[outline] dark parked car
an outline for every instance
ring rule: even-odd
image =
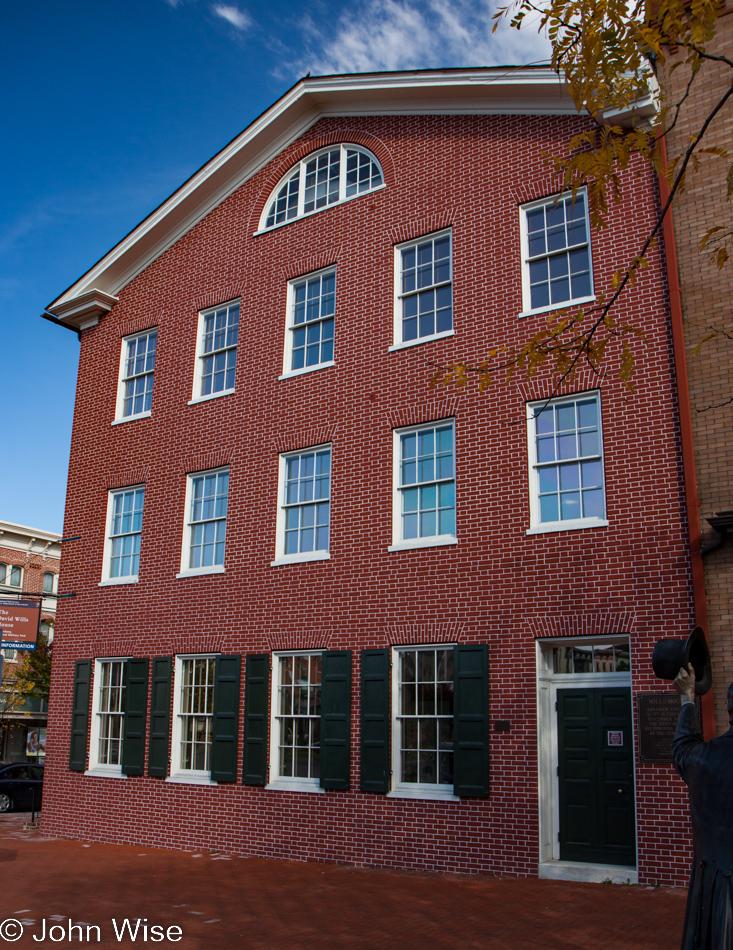
[[[22,810],[40,809],[42,793],[43,777],[43,766],[19,763],[0,763],[0,813],[4,813],[13,809]]]

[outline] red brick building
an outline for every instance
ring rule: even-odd
[[[0,601],[41,601],[39,631],[49,644],[53,641],[56,615],[56,595],[58,588],[61,551],[61,536],[55,533],[0,520]],[[26,651],[10,648],[3,650],[2,689],[0,693],[0,761],[21,762],[44,762],[46,744],[47,700],[35,696],[26,697],[20,704],[13,686],[15,673],[23,661]]]
[[[544,161],[584,125],[556,76],[543,68],[457,70],[303,79],[51,305],[50,312],[82,335],[65,532],[82,538],[65,552],[65,587],[77,596],[61,603],[51,704],[53,755],[48,759],[43,821],[46,834],[367,865],[596,879],[682,882],[687,875],[687,807],[684,789],[668,764],[642,762],[637,752],[636,695],[666,689],[651,673],[651,650],[659,636],[687,636],[694,620],[668,301],[661,253],[625,298],[625,311],[646,333],[631,395],[615,382],[584,371],[558,395],[544,375],[477,392],[428,387],[436,364],[481,360],[490,346],[523,340],[559,307],[590,300],[633,257],[658,208],[655,178],[640,165],[623,178],[624,204],[611,210],[608,229],[590,234],[585,196],[560,195]]]

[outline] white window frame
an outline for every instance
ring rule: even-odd
[[[132,574],[115,577],[111,577],[111,563],[113,539],[112,532],[112,521],[114,513],[114,501],[117,496],[130,492],[145,490],[145,484],[139,484],[109,491],[105,524],[105,538],[102,571],[102,578],[98,586],[112,586],[137,583],[139,574]],[[140,532],[130,532],[130,534],[142,534],[142,524]],[[144,502],[143,504],[143,519],[144,517]]]
[[[108,777],[127,778],[126,774],[122,772],[122,763],[124,728],[124,710],[121,715],[120,750],[120,762],[116,764],[101,763],[99,755],[99,744],[101,736],[101,718],[103,714],[100,709],[101,703],[102,671],[103,664],[116,663],[123,663],[123,683],[126,675],[126,665],[129,657],[107,657],[95,659],[92,683],[92,704],[90,728],[89,765],[86,774]],[[126,691],[126,682],[122,689]]]
[[[304,374],[335,365],[335,359],[326,360],[310,366],[292,369],[293,349],[293,339],[297,330],[317,323],[321,325],[328,317],[322,317],[309,323],[294,325],[295,305],[295,289],[297,285],[305,283],[313,279],[333,274],[334,278],[334,297],[337,291],[336,267],[332,265],[289,281],[287,286],[286,325],[283,364],[283,374],[278,378],[283,379]],[[335,346],[335,304],[334,313],[331,317],[334,322],[334,336],[331,344]],[[319,345],[321,348],[323,342],[321,338]]]
[[[565,192],[522,205],[519,210],[520,220],[520,235],[522,278],[522,311],[518,316],[523,317],[539,313],[579,306],[596,301],[594,289],[592,244],[589,218],[587,188],[580,188],[578,193],[583,195],[585,203],[585,219],[587,239],[586,245],[577,245],[577,247],[587,246],[588,254],[591,290],[590,294],[554,304],[550,302],[545,306],[533,308],[531,304],[529,258],[529,243],[527,221],[527,213],[538,208],[552,206],[557,202],[572,196],[572,192]],[[551,253],[543,256],[550,257]]]
[[[184,513],[184,525],[181,558],[181,570],[175,577],[181,578],[211,574],[225,573],[225,564],[215,564],[193,568],[189,567],[192,532],[191,509],[193,496],[193,484],[195,479],[209,475],[216,475],[226,472],[231,476],[230,466],[223,466],[215,469],[187,474]],[[228,482],[227,499],[227,514],[224,519],[218,518],[206,519],[210,521],[218,521],[223,520],[228,523],[229,511],[229,497],[231,486],[231,477]],[[225,558],[226,556],[226,538],[225,540]]]
[[[183,677],[183,662],[189,660],[211,660],[215,662],[217,654],[206,653],[198,654],[176,655],[174,659],[173,700],[171,731],[171,753],[169,774],[166,779],[167,782],[188,784],[207,785],[217,785],[218,783],[212,779],[210,770],[186,769],[181,766],[182,736],[182,699]],[[214,680],[212,698],[212,711],[210,715],[213,722],[213,707],[215,699],[214,695],[216,687]],[[209,752],[209,760],[210,764],[213,750],[213,740]]]
[[[385,187],[384,174],[381,164],[375,155],[367,148],[351,143],[346,142],[332,144],[307,155],[298,163],[290,168],[277,184],[270,194],[263,210],[256,234],[268,232],[287,225],[303,218],[308,217],[367,194],[372,194]],[[333,202],[306,212],[304,211],[306,166],[321,155],[335,150],[340,148],[339,189],[339,199]],[[346,150],[354,150],[365,155],[378,166],[381,177],[381,183],[352,195],[346,196]],[[299,182],[297,211],[295,215],[283,221],[267,226],[267,219],[272,206],[284,185],[298,172]]]
[[[271,566],[330,559],[331,527],[333,476],[333,447],[331,443],[303,448],[293,452],[284,453],[279,456],[279,470],[278,474],[276,532],[276,548],[275,559],[271,562]],[[320,452],[328,449],[330,453],[329,480],[329,548],[325,550],[316,550],[300,553],[285,554],[285,535],[286,513],[288,507],[285,503],[287,463],[288,459],[306,454]]]
[[[24,568],[20,565],[8,562],[1,562],[5,568],[5,574],[0,583],[0,587],[4,587],[13,590],[23,590]],[[17,572],[18,584],[12,584],[11,581],[14,571]]]
[[[402,488],[400,484],[401,462],[401,438],[404,434],[438,428],[450,424],[453,430],[453,455],[454,471],[452,480],[454,487],[454,506],[457,519],[457,507],[455,495],[457,487],[456,468],[456,426],[454,417],[423,424],[408,426],[393,430],[393,493],[392,542],[387,551],[396,551],[458,544],[456,521],[456,534],[439,534],[409,539],[402,539]],[[447,479],[435,479],[435,484],[448,481]]]
[[[279,763],[280,725],[279,703],[281,682],[281,665],[280,660],[285,657],[322,656],[324,650],[286,650],[272,653],[273,663],[271,682],[270,711],[269,779],[267,788],[294,791],[317,792],[324,792],[320,785],[320,777],[301,777],[280,775]],[[323,676],[321,667],[321,700],[322,702]]]
[[[43,575],[42,586],[42,593],[47,594],[51,594],[57,592],[57,586],[58,574],[54,572],[50,571],[44,571]],[[45,580],[46,576],[50,576],[52,578],[51,583],[50,590],[45,590]]]
[[[527,404],[528,469],[530,504],[530,526],[526,531],[526,535],[608,526],[605,463],[603,448],[603,430],[601,392],[596,390],[587,392],[570,394],[552,399]],[[594,397],[597,404],[598,418],[599,454],[591,456],[583,456],[582,458],[599,460],[601,466],[605,516],[601,518],[597,517],[589,517],[546,522],[541,522],[539,499],[540,492],[539,479],[539,466],[537,461],[535,433],[535,417],[538,412],[560,403],[583,401]],[[554,463],[558,466],[563,463],[561,459]]]
[[[153,386],[151,390],[151,406],[154,387],[155,365],[153,370],[129,377],[124,374],[127,360],[127,350],[129,342],[145,337],[149,337],[154,331],[156,335],[156,351],[155,360],[157,364],[157,341],[158,327],[151,327],[143,331],[123,338],[122,342],[118,378],[118,384],[115,414],[114,425],[148,417],[152,414],[152,408],[124,416],[125,390],[128,380],[149,376],[153,377]]]
[[[391,710],[391,758],[392,776],[391,789],[387,797],[446,800],[450,801],[460,801],[460,797],[454,794],[454,785],[434,783],[407,782],[401,781],[401,741],[400,666],[402,653],[410,651],[418,652],[429,650],[454,650],[455,643],[435,643],[433,644],[407,644],[391,647]],[[455,731],[455,706],[453,715]]]
[[[431,341],[453,336],[455,331],[454,278],[453,258],[454,253],[452,230],[449,228],[401,243],[394,247],[394,292],[393,345],[388,348],[390,352],[414,346]],[[448,281],[444,281],[406,293],[402,293],[402,252],[411,247],[415,247],[428,241],[438,240],[447,236],[450,241],[450,277]],[[403,337],[403,300],[417,295],[421,292],[441,287],[447,285],[451,286],[451,328],[405,341]]]
[[[192,405],[229,395],[235,392],[235,386],[218,391],[202,395],[203,375],[203,368],[205,359],[213,354],[204,352],[205,332],[205,322],[206,318],[217,311],[234,307],[239,307],[239,317],[237,321],[241,320],[241,299],[234,299],[200,311],[198,317],[192,398],[188,401],[188,405]],[[237,335],[237,343],[233,346],[221,348],[215,352],[226,352],[235,351],[235,363],[234,370],[236,375],[237,352],[239,347],[239,329]]]

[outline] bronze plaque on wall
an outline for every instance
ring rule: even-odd
[[[658,763],[672,763],[673,759],[671,747],[681,706],[677,692],[671,693],[654,692],[637,694],[639,733],[639,754],[641,762]]]

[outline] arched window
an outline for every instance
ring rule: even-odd
[[[260,222],[260,229],[265,230],[318,211],[335,204],[375,190],[385,185],[382,170],[375,156],[367,150],[354,145],[343,144],[327,148],[308,156],[288,172],[275,189],[266,206]]]
[[[54,576],[55,576],[53,572],[45,572],[43,576],[43,593],[53,593],[54,587]]]

